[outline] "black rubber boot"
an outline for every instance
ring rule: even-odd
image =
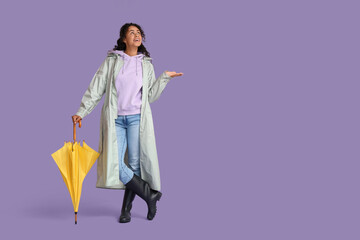
[[[125,186],[133,191],[147,203],[148,209],[147,220],[152,220],[153,219],[155,215],[157,210],[156,206],[156,202],[160,200],[162,193],[158,191],[151,189],[148,183],[135,174],[134,175],[133,177]]]
[[[136,194],[131,190],[128,188],[126,188],[125,191],[123,199],[122,209],[121,210],[121,214],[119,218],[119,222],[122,223],[126,223],[131,221],[131,215],[130,211],[132,207],[132,203],[134,199]]]

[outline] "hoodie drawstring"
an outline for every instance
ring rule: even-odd
[[[144,56],[146,55],[142,54],[144,53],[138,52],[138,55],[134,56],[129,56],[126,54],[125,54],[123,50],[108,50],[108,54],[113,53],[121,56],[123,61],[122,73],[124,74],[125,60],[125,58],[130,61],[133,58],[136,62],[136,75],[138,75],[138,64],[139,62],[142,63],[143,59],[146,57],[146,59],[151,62],[152,62],[152,58]]]
[[[138,64],[138,60],[140,59],[136,58],[135,57],[136,65],[136,75],[138,75],[138,66],[137,68]],[[123,56],[122,54],[123,62],[124,63],[122,69],[122,73],[124,74],[125,60],[124,54]],[[129,60],[130,62],[130,59]]]
[[[123,60],[122,73],[123,74],[124,74],[124,70],[125,64],[124,56],[122,56]]]

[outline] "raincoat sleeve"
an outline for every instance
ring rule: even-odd
[[[149,80],[150,78],[148,89],[148,99],[149,103],[151,103],[157,100],[160,96],[165,87],[172,77],[171,77],[164,71],[156,80],[154,68],[153,64],[151,64],[150,73]]]
[[[109,61],[108,56],[103,62],[94,75],[89,85],[82,98],[80,106],[76,114],[82,118],[83,118],[92,112],[93,108],[94,109],[101,99],[105,92],[106,87],[107,75],[109,65]]]

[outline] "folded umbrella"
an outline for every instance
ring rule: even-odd
[[[63,147],[58,150],[51,155],[56,163],[59,169],[63,179],[67,187],[71,197],[74,209],[75,217],[75,224],[77,224],[77,215],[81,194],[82,188],[82,184],[85,177],[93,165],[100,154],[91,148],[83,141],[83,146],[80,146],[80,142],[76,142],[76,125],[74,122],[73,127],[73,138],[74,142],[65,142]],[[79,122],[79,126],[81,129],[81,119]]]

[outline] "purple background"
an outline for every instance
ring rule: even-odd
[[[359,228],[359,119],[359,4],[355,1],[164,1],[1,1],[1,69],[2,73],[1,106],[2,165],[1,170],[1,236],[17,238],[35,235],[43,239],[85,238],[90,239],[147,239],[220,239],[232,239],[261,240],[360,239]],[[146,220],[146,204],[137,196],[134,204],[132,223],[122,224],[117,222],[121,207],[123,191],[96,188],[96,162],[85,179],[79,209],[78,224],[74,225],[73,208],[69,193],[51,154],[72,139],[72,115],[76,113],[83,95],[97,69],[105,58],[107,51],[115,46],[120,27],[127,22],[135,22],[142,26],[146,34],[145,45],[152,56],[157,78],[164,70],[183,72],[183,76],[172,79],[157,102],[152,104],[154,123],[160,167],[163,197],[158,204],[158,213],[153,221]],[[84,140],[97,151],[102,100],[89,116],[84,118],[82,128],[77,131],[78,140]]]

